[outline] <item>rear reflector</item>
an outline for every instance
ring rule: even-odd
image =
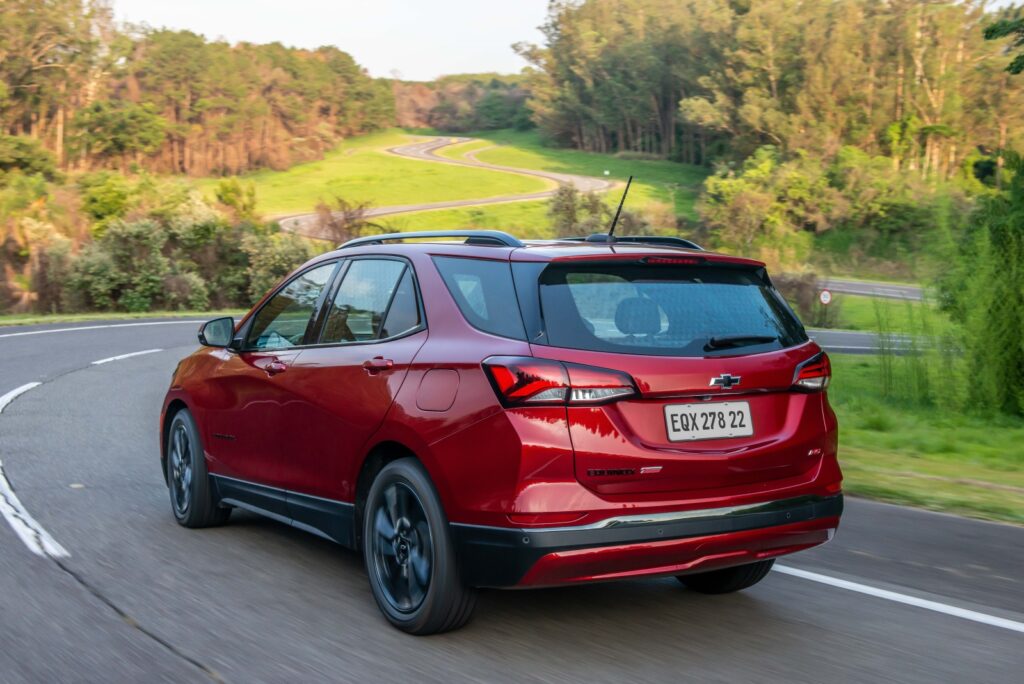
[[[821,391],[827,388],[830,383],[831,373],[831,367],[829,358],[825,351],[807,360],[797,367],[794,380],[794,387],[807,391]]]
[[[572,404],[602,404],[636,394],[632,377],[619,371],[531,357],[513,357],[495,356],[484,360],[483,365],[501,402],[506,406]]]

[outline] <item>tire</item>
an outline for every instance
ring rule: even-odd
[[[695,591],[706,594],[724,594],[738,591],[751,587],[763,579],[770,571],[774,563],[774,558],[750,564],[701,573],[682,575],[676,577],[682,584]]]
[[[378,607],[390,623],[402,631],[416,635],[437,634],[462,627],[470,619],[476,599],[475,591],[463,585],[459,573],[457,558],[445,514],[428,475],[415,458],[402,458],[386,465],[377,475],[370,488],[363,513],[362,548],[369,582]]]
[[[173,514],[180,525],[189,528],[200,528],[221,525],[227,522],[231,512],[230,508],[220,506],[214,497],[206,466],[205,454],[195,420],[186,408],[173,415],[165,447],[167,480]]]

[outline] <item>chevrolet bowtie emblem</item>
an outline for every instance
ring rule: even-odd
[[[740,384],[741,380],[741,376],[733,376],[730,374],[726,373],[711,379],[709,386],[714,387],[719,387],[723,389],[730,389],[735,386]]]

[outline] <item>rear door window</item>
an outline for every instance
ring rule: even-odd
[[[510,264],[506,261],[451,257],[435,257],[434,261],[448,289],[463,315],[472,326],[486,332],[499,336],[523,340],[525,335],[512,278]]]
[[[540,300],[547,341],[552,346],[621,353],[674,356],[707,356],[763,352],[793,346],[808,340],[802,326],[776,292],[755,270],[708,266],[602,265],[553,265],[540,274]]]

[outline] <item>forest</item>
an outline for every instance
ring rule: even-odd
[[[1024,145],[1024,104],[1021,9],[970,0],[552,0],[540,44],[513,47],[531,64],[520,75],[460,74],[422,83],[372,77],[338,46],[309,49],[210,40],[192,32],[116,24],[108,0],[4,0],[0,13],[0,309],[51,311],[249,303],[250,287],[213,288],[209,253],[220,225],[266,240],[279,229],[257,214],[250,191],[233,179],[212,195],[189,190],[190,178],[229,177],[260,169],[279,170],[322,157],[344,140],[393,126],[454,132],[534,128],[545,144],[638,160],[678,161],[682,180],[705,168],[695,215],[670,215],[653,228],[684,231],[719,249],[739,251],[763,258],[776,271],[800,271],[841,261],[847,270],[882,261],[895,278],[928,275],[915,264],[924,256],[942,262],[937,246],[973,239],[978,212],[1009,193],[1014,176],[1010,151]],[[168,232],[158,251],[175,265],[155,279],[177,278],[175,288],[151,288],[152,297],[124,298],[130,286],[100,277],[123,223],[141,220]],[[198,214],[209,240],[183,237]]]

